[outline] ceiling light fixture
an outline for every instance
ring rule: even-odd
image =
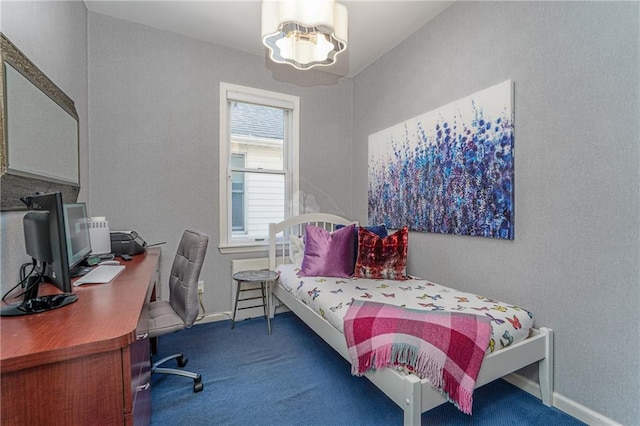
[[[328,66],[335,63],[337,55],[346,49],[348,36],[347,11],[345,6],[332,0],[264,0],[262,4],[262,36],[263,43],[270,51],[269,57],[275,62],[289,64],[300,70],[304,70],[319,66]]]

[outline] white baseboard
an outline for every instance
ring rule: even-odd
[[[232,311],[223,311],[205,315],[204,317],[198,317],[194,324],[202,324],[232,319],[233,313]],[[285,312],[289,312],[289,309],[285,305],[281,305],[276,307],[276,314],[284,313]],[[236,322],[240,321],[243,319],[236,318]],[[259,316],[263,318],[263,313]]]
[[[195,324],[201,324],[219,321],[226,320],[230,320],[232,317],[232,311],[225,311],[223,312],[219,312],[208,314],[203,317],[197,317]]]
[[[589,425],[596,426],[621,426],[620,424],[556,392],[553,392],[553,406],[563,412]],[[540,399],[540,385],[515,373],[503,377],[503,379],[539,399]]]

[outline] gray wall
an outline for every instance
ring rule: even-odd
[[[508,79],[515,80],[515,240],[500,241],[475,237],[410,233],[409,272],[449,285],[525,306],[536,315],[536,324],[555,329],[555,391],[623,424],[637,424],[640,414],[640,402],[639,285],[639,104],[639,4],[635,2],[550,2],[458,2],[354,79],[353,153],[353,186],[355,219],[367,220],[367,151],[368,135]]]
[[[268,69],[265,57],[259,57],[90,12],[88,21],[90,146],[90,214],[106,216],[112,230],[135,229],[150,243],[167,241],[163,248],[163,277],[167,277],[179,239],[184,229],[195,228],[210,234],[211,240],[201,277],[205,282],[205,306],[208,313],[231,310],[231,287],[230,260],[238,255],[221,255],[217,247],[219,240],[219,85],[220,81],[300,96],[300,181],[304,200],[314,198],[317,209],[351,216],[350,182],[343,183],[351,164],[352,81],[317,72],[301,73],[290,67]],[[163,298],[168,297],[166,278],[162,288]],[[267,252],[256,254],[265,258]]]
[[[88,172],[87,81],[87,11],[83,2],[40,2],[8,1],[2,0],[0,20],[0,29],[32,62],[73,100],[79,116],[80,156],[80,168],[81,190],[79,196],[79,201],[86,201],[89,187]],[[25,253],[22,225],[23,212],[2,212],[0,216],[0,239],[1,287],[3,293],[17,283],[20,264],[31,260]]]

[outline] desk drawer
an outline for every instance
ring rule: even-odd
[[[136,332],[136,341],[131,344],[129,353],[130,357],[131,379],[131,401],[132,419],[134,425],[149,425],[151,416],[151,364],[150,341],[148,333],[148,304],[145,303],[140,316]],[[156,285],[153,281],[150,287]]]
[[[151,373],[150,350],[150,340],[146,333],[131,345],[131,365],[132,404],[133,420],[135,425],[146,425],[150,424],[151,408]]]

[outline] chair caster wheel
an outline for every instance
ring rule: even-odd
[[[182,368],[186,366],[189,360],[182,355],[180,355],[176,360],[179,367]]]
[[[194,379],[194,387],[193,385],[194,393],[196,393],[202,391],[204,387],[201,376],[198,376],[198,378]]]

